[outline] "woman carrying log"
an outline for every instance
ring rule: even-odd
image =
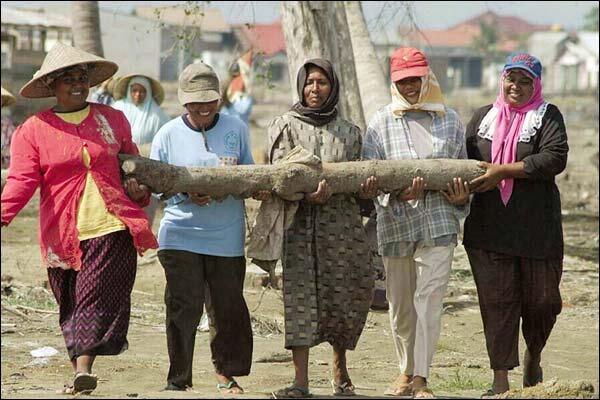
[[[412,394],[416,397],[434,397],[426,385],[430,366],[440,332],[442,301],[450,276],[452,261],[461,219],[468,213],[469,188],[467,183],[456,177],[446,191],[425,191],[426,185],[421,177],[415,177],[411,186],[397,193],[381,196],[376,200],[378,241],[379,252],[382,256],[386,273],[386,288],[391,324],[401,374],[385,394],[400,396]],[[389,160],[416,159],[466,158],[464,130],[456,112],[444,106],[441,90],[424,54],[416,48],[399,48],[390,59],[392,102],[377,112],[368,125],[363,152],[363,158]]]
[[[11,146],[11,164],[1,203],[1,224],[6,227],[40,187],[40,243],[43,261],[47,266],[48,280],[60,310],[60,325],[75,375],[73,384],[65,386],[64,393],[90,392],[97,387],[97,377],[92,374],[92,366],[97,355],[117,355],[128,348],[127,336],[130,314],[130,297],[136,274],[137,254],[158,246],[141,206],[148,205],[150,191],[131,178],[123,188],[117,153],[138,155],[138,149],[132,140],[130,126],[123,113],[106,105],[86,102],[90,86],[97,85],[117,72],[117,64],[58,42],[48,53],[40,69],[20,91],[21,96],[28,98],[56,97],[56,105],[29,118],[15,132]]]
[[[523,387],[533,386],[542,381],[541,354],[562,307],[559,286],[562,274],[563,244],[560,195],[554,178],[565,169],[569,150],[566,130],[562,114],[556,106],[547,102],[542,95],[542,65],[538,59],[526,53],[515,53],[508,56],[499,80],[499,90],[495,102],[477,109],[467,127],[467,149],[469,158],[480,160],[487,173],[472,182],[475,193],[469,217],[465,220],[464,245],[470,262],[478,293],[490,366],[493,371],[493,385],[486,395],[495,395],[509,390],[508,372],[519,365],[519,325],[522,318],[522,330],[526,345],[523,367]]]
[[[296,398],[309,396],[308,381],[309,348],[328,341],[333,347],[333,390],[335,395],[352,395],[355,391],[346,366],[346,351],[355,348],[364,326],[371,301],[373,281],[373,272],[370,262],[370,253],[357,202],[353,194],[331,194],[326,181],[321,181],[315,192],[306,194],[299,204],[292,223],[284,235],[283,268],[285,319],[285,347],[292,350],[295,370],[295,379],[293,384],[274,393],[277,398]],[[338,162],[360,160],[361,137],[359,128],[338,116],[336,108],[339,94],[339,81],[330,62],[322,59],[313,59],[304,63],[297,76],[298,102],[286,113],[275,118],[269,125],[269,159],[271,163],[282,158],[298,145],[325,162]],[[374,178],[369,178],[360,188],[356,188],[362,197],[374,197],[376,193]]]

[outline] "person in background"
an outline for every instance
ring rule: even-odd
[[[90,101],[96,103],[108,105],[112,105],[114,101],[113,94],[114,86],[117,79],[113,77],[111,77],[100,84],[96,89],[92,91]]]
[[[230,77],[224,86],[222,102],[221,113],[237,117],[243,121],[248,127],[250,117],[254,103],[254,99],[252,95],[252,49],[233,63],[229,71]]]
[[[469,158],[479,160],[486,173],[472,182],[474,193],[470,214],[465,221],[463,243],[469,259],[477,288],[490,366],[493,371],[493,385],[486,395],[500,394],[509,390],[508,372],[519,365],[519,326],[521,321],[526,347],[523,364],[523,387],[530,387],[542,382],[541,354],[562,307],[562,302],[559,288],[563,262],[563,244],[560,195],[554,178],[566,168],[569,147],[563,117],[558,108],[544,99],[542,92],[542,65],[536,57],[525,53],[513,53],[507,57],[500,79],[499,89],[495,102],[477,109],[467,127],[467,149]]]
[[[161,127],[170,119],[160,107],[165,97],[164,90],[158,81],[145,75],[137,74],[131,74],[120,78],[114,86],[115,101],[112,107],[123,112],[131,125],[132,136],[142,155],[148,156],[152,140]],[[149,204],[145,210],[152,227],[159,204],[158,198],[152,197]]]
[[[308,370],[310,348],[324,342],[331,343],[333,350],[333,378],[331,382],[334,395],[348,396],[355,395],[355,388],[349,375],[346,360],[346,351],[355,349],[365,324],[372,298],[373,275],[370,252],[356,196],[348,193],[332,194],[326,181],[321,181],[315,192],[303,194],[290,227],[285,231],[282,257],[285,328],[285,348],[292,350],[295,378],[292,384],[273,393],[276,398],[300,398],[310,396]],[[339,81],[330,61],[322,59],[310,59],[300,67],[297,77],[298,102],[286,113],[275,118],[269,125],[269,160],[272,164],[288,155],[297,145],[325,162],[340,162],[360,160],[362,140],[359,128],[338,115],[337,106],[340,93]],[[356,190],[363,199],[375,197],[375,178],[371,177]]]
[[[40,188],[40,244],[43,262],[47,267],[48,281],[59,307],[59,321],[75,376],[71,385],[66,385],[62,393],[89,393],[96,388],[98,380],[91,370],[97,355],[118,355],[128,348],[127,336],[131,305],[131,294],[136,274],[137,254],[158,246],[141,206],[147,205],[150,194],[148,188],[131,178],[122,183],[117,153],[138,155],[138,150],[131,137],[129,124],[123,113],[105,105],[86,102],[90,88],[112,76],[118,68],[117,64],[67,45],[58,42],[48,53],[40,69],[20,91],[21,96],[28,98],[56,97],[56,105],[33,115],[16,129],[11,144],[11,165],[1,201],[1,226],[7,226],[36,192]]]
[[[413,396],[418,399],[435,397],[428,386],[429,371],[441,330],[442,302],[450,277],[453,255],[460,229],[460,220],[468,214],[469,192],[468,183],[456,178],[448,184],[447,191],[425,191],[427,184],[418,176],[413,179],[412,185],[399,192],[382,195],[376,199],[378,247],[385,267],[386,287],[391,327],[401,373],[385,394],[397,396]],[[363,158],[384,160],[458,158],[467,158],[463,126],[456,112],[445,106],[440,87],[426,57],[418,48],[402,47],[393,53],[390,60],[392,102],[377,112],[368,125],[364,141]]]
[[[246,265],[244,254],[245,226],[244,201],[229,196],[224,199],[214,199],[202,193],[179,193],[167,200],[165,211],[160,224],[158,258],[164,269],[166,278],[165,294],[167,345],[170,363],[166,389],[182,391],[192,387],[193,352],[197,328],[202,315],[206,294],[210,293],[210,304],[206,308],[210,318],[210,345],[218,389],[224,393],[241,394],[243,390],[234,377],[248,375],[251,368],[253,341],[249,312],[243,294]],[[219,80],[213,68],[203,63],[186,66],[179,78],[178,99],[187,112],[165,124],[159,131],[153,140],[150,158],[178,166],[195,167],[225,165],[243,165],[254,164],[250,149],[250,141],[247,126],[237,118],[219,113]]]
[[[9,113],[4,111],[4,108],[10,106],[16,102],[16,98],[8,91],[3,86],[1,89],[1,106],[3,110],[1,118],[1,169],[8,169],[10,162],[10,147],[11,139],[15,129],[15,127]]]

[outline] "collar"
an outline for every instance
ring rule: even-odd
[[[188,119],[188,114],[186,113],[182,115],[182,119],[186,126],[192,130],[196,132],[205,132],[210,130],[216,126],[220,118],[220,113],[217,113],[212,123],[203,130],[204,129],[199,129],[194,127]]]

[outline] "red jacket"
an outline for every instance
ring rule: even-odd
[[[151,230],[145,212],[125,192],[121,182],[117,153],[140,154],[132,139],[129,123],[122,112],[105,105],[90,103],[90,113],[79,126],[65,122],[50,110],[41,111],[30,118],[17,128],[13,136],[11,146],[11,161],[8,178],[1,197],[1,225],[7,225],[27,203],[39,186],[40,190],[40,225],[39,238],[43,260],[50,267],[79,270],[81,266],[81,257],[76,220],[78,205],[85,186],[87,170],[82,161],[82,148],[86,146],[91,158],[90,171],[109,211],[119,218],[127,227],[133,238],[135,246],[140,254],[150,248],[157,248],[158,244]]]

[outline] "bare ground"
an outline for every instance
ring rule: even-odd
[[[568,169],[558,179],[563,198],[566,253],[562,283],[563,309],[542,358],[546,386],[527,391],[513,391],[509,395],[515,397],[598,397],[598,169],[590,160],[598,149],[597,114],[591,126],[578,117],[569,127],[571,151]],[[51,398],[73,375],[59,327],[55,301],[45,286],[46,274],[40,263],[37,235],[37,199],[33,199],[9,227],[2,229],[2,301],[1,394],[3,398]],[[100,377],[99,387],[91,396],[101,398],[219,398],[209,354],[208,333],[198,332],[195,353],[193,390],[185,393],[163,392],[168,366],[164,325],[164,273],[154,254],[140,258],[138,273],[132,297],[132,315],[129,333],[129,350],[116,357],[98,357],[93,370]],[[431,387],[438,395],[450,397],[477,397],[489,387],[490,375],[475,287],[464,250],[460,244],[455,254],[452,277],[444,303],[443,328],[431,372]],[[250,265],[247,274],[245,295],[253,319],[254,335],[254,360],[251,375],[237,379],[246,391],[245,398],[267,398],[272,391],[290,383],[293,377],[291,353],[283,349],[283,305],[280,290],[262,288],[258,269]],[[385,389],[398,373],[387,313],[371,312],[357,350],[349,353],[350,374],[359,394],[365,397],[382,397]],[[331,348],[325,343],[311,350],[310,365],[311,391],[320,397],[331,397]],[[266,116],[286,109],[278,103],[258,105],[253,126],[254,143],[265,143],[264,132]],[[41,361],[31,356],[30,351],[45,346],[50,346],[58,350],[58,354]],[[521,388],[522,370],[517,368],[509,374],[512,388]],[[256,202],[249,200],[247,204],[250,216],[256,210]],[[522,339],[519,351],[525,351]],[[593,393],[586,384],[593,384]]]

